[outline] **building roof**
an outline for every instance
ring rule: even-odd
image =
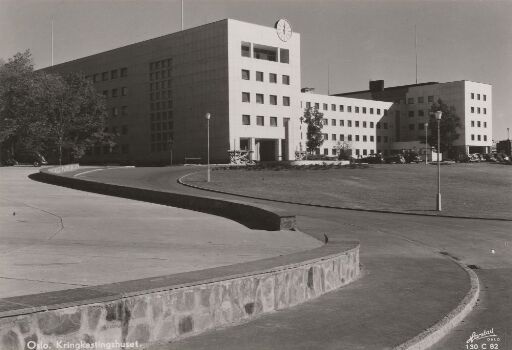
[[[411,84],[398,86],[390,87],[385,87],[383,91],[388,91],[398,89],[421,86],[439,84],[439,82],[425,82],[427,83]],[[369,92],[377,92],[379,91],[374,91],[367,89],[369,90],[365,90],[357,91],[343,93],[333,94],[333,96],[345,96],[353,94],[357,94]]]

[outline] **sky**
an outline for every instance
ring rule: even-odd
[[[497,1],[493,0],[470,1],[466,0],[337,0],[184,0],[184,27],[189,28],[227,18],[231,18],[272,27],[278,18],[287,18],[293,30],[301,34],[302,87],[314,87],[317,93],[337,93],[368,89],[368,80],[384,79],[387,87],[415,83],[415,25],[417,29],[418,82],[468,80],[493,84],[493,139],[498,140],[507,138],[507,129],[512,127],[512,0]],[[51,21],[54,21],[54,64],[59,63],[181,30],[181,0],[0,0],[0,58],[6,59],[29,48],[33,55],[35,68],[43,68],[51,64]]]

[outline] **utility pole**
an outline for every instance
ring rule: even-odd
[[[184,0],[181,0],[181,29],[183,32],[184,28]]]
[[[55,65],[54,64],[54,22],[52,18],[51,23],[51,66]]]
[[[415,60],[415,64],[416,84],[418,84],[418,63],[417,46],[417,35],[416,24],[415,27]]]

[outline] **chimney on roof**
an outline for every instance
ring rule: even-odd
[[[384,80],[373,80],[375,81],[370,80],[369,85],[369,90],[372,92],[376,92],[383,91],[384,89]]]

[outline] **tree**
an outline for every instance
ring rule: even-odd
[[[80,74],[72,74],[65,77],[58,75],[41,72],[34,72],[30,52],[15,54],[6,64],[0,65],[0,145],[9,149],[12,154],[17,147],[35,151],[53,152],[58,155],[59,164],[65,154],[69,160],[82,157],[86,149],[98,143],[104,143],[113,144],[113,135],[104,132],[107,116],[104,97],[96,92],[92,83]]]
[[[438,99],[437,103],[432,104],[430,111],[430,115],[428,129],[428,134],[427,140],[429,145],[437,149],[437,121],[435,118],[435,111],[442,111],[442,117],[440,123],[440,149],[441,153],[447,152],[448,156],[451,157],[455,156],[456,151],[453,144],[460,136],[457,132],[457,128],[460,127],[460,118],[457,116],[455,107],[446,105],[441,99]]]
[[[306,144],[307,150],[310,153],[319,148],[324,142],[321,131],[323,127],[322,121],[323,119],[323,113],[319,112],[317,108],[309,107],[305,109],[304,114],[300,121],[304,122],[307,126],[307,140]]]
[[[351,143],[343,141],[338,141],[335,147],[334,147],[336,150],[338,155],[338,159],[343,160],[350,160],[350,159],[352,155],[352,147]]]

